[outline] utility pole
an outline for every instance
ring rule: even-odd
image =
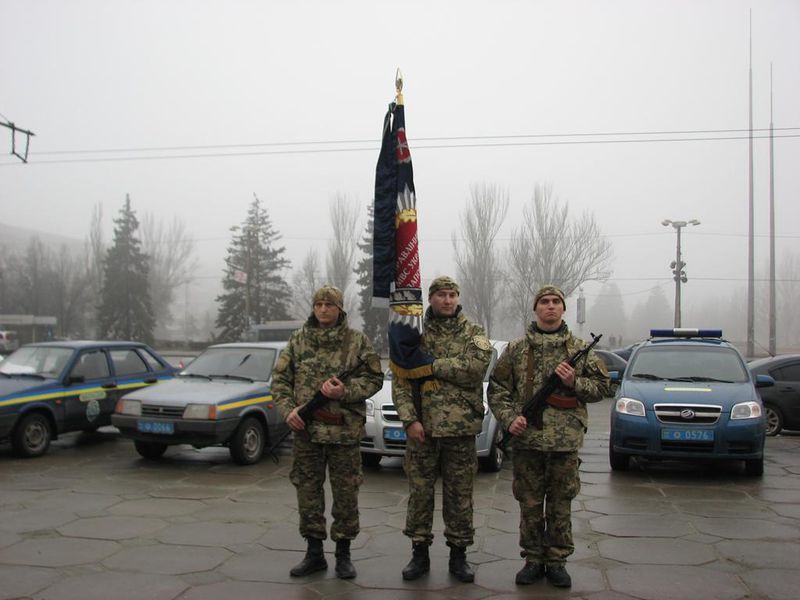
[[[681,283],[686,283],[687,279],[685,269],[686,263],[682,261],[681,254],[681,229],[689,225],[695,226],[700,224],[699,220],[693,219],[689,221],[673,221],[665,218],[662,222],[662,226],[672,226],[676,231],[677,236],[676,251],[676,259],[669,266],[673,269],[673,277],[675,284],[674,328],[681,328]]]
[[[775,267],[775,218],[774,195],[774,168],[773,145],[773,109],[772,86],[772,64],[770,64],[770,126],[769,149],[769,184],[770,226],[769,280],[770,292],[769,319],[769,352],[771,356],[775,356],[777,352],[776,347],[776,290]]]
[[[752,8],[750,12],[749,64],[749,219],[748,242],[748,283],[747,306],[747,358],[753,358],[755,351],[754,286],[754,202],[753,147],[753,117],[752,94]]]

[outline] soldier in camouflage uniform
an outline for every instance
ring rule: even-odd
[[[605,364],[592,351],[572,369],[566,360],[587,344],[572,335],[562,317],[565,310],[564,295],[558,287],[547,285],[536,293],[533,307],[536,319],[530,326],[525,337],[512,341],[498,361],[491,377],[488,392],[490,407],[503,428],[512,434],[513,462],[513,492],[521,509],[520,543],[526,563],[516,576],[516,584],[529,584],[545,576],[553,586],[571,587],[571,579],[565,568],[566,559],[574,550],[571,525],[571,501],[579,493],[580,485],[578,452],[588,423],[587,402],[595,402],[610,394],[610,384]],[[541,429],[521,415],[523,405],[554,371],[560,379],[562,385],[548,401],[543,413]],[[552,407],[551,402],[560,404],[561,408]]]
[[[425,317],[421,349],[432,358],[433,386],[426,385],[420,401],[421,415],[415,406],[410,381],[396,378],[393,385],[393,400],[407,433],[407,444],[404,464],[410,487],[405,534],[412,539],[413,557],[403,571],[403,579],[414,580],[430,570],[429,547],[433,540],[432,527],[434,504],[434,488],[439,472],[442,476],[444,532],[450,551],[449,570],[461,581],[474,581],[474,572],[466,560],[466,547],[473,544],[473,482],[477,467],[475,436],[480,432],[484,413],[482,383],[492,355],[492,348],[484,329],[461,314],[458,285],[450,277],[439,277],[433,281],[429,289],[429,305]]]
[[[323,286],[313,294],[313,313],[302,328],[293,333],[274,370],[272,392],[276,403],[293,432],[293,465],[289,478],[297,490],[300,533],[307,541],[308,548],[304,560],[291,570],[291,576],[303,576],[328,568],[323,551],[323,541],[326,537],[325,502],[323,487],[327,465],[333,497],[331,537],[336,543],[336,575],[345,580],[356,576],[350,557],[350,542],[359,534],[358,492],[362,479],[359,443],[362,436],[366,411],[365,400],[382,388],[383,378],[379,359],[366,335],[348,327],[341,291],[331,286]],[[330,400],[324,407],[315,412],[310,422],[305,422],[298,414],[298,408],[313,398],[319,390]],[[354,366],[364,360],[363,365],[343,382],[335,375]]]

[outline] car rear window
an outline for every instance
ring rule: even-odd
[[[730,348],[699,346],[675,345],[673,346],[651,346],[642,348],[635,355],[627,370],[628,378],[641,379],[688,380],[715,380],[739,383],[750,381],[745,366],[736,351]]]

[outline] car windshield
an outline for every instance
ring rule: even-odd
[[[741,383],[749,380],[744,364],[735,351],[731,348],[698,346],[692,347],[686,345],[660,346],[655,345],[640,349],[627,369],[629,379],[712,382],[728,382]]]
[[[17,350],[0,363],[0,372],[7,375],[31,375],[49,378],[57,378],[63,371],[74,351],[73,349],[57,347],[27,346]]]
[[[266,381],[270,378],[277,350],[273,348],[231,347],[227,348],[209,348],[194,360],[180,374],[184,375],[206,377],[229,377],[235,379],[242,378],[252,380]]]

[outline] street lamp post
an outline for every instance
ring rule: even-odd
[[[686,283],[687,279],[685,271],[683,269],[687,264],[681,260],[681,229],[689,225],[697,226],[701,223],[695,219],[688,221],[673,221],[665,218],[662,222],[662,226],[672,226],[676,231],[677,236],[676,251],[676,259],[670,265],[673,271],[675,286],[674,328],[681,327],[681,283]]]

